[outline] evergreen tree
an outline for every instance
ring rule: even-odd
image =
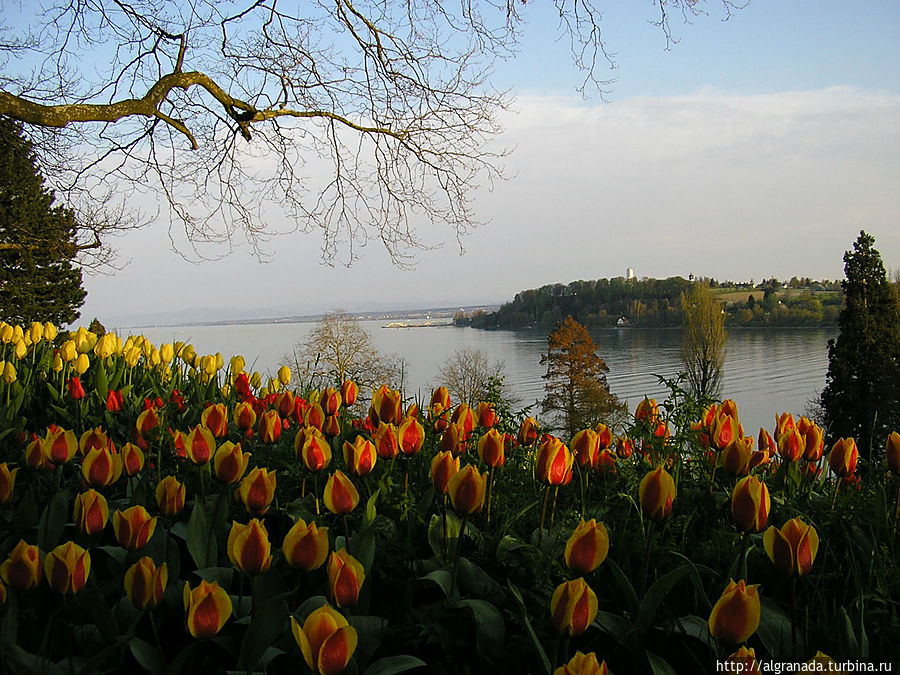
[[[7,118],[0,118],[0,262],[0,319],[13,323],[27,324],[33,321],[49,321],[58,325],[70,323],[80,316],[77,310],[82,304],[86,293],[82,286],[82,271],[73,262],[78,251],[76,241],[77,223],[72,210],[54,204],[54,194],[43,186],[44,181],[36,164],[32,144],[22,136],[20,126]]]
[[[844,254],[846,280],[842,281],[844,305],[839,317],[840,333],[836,340],[830,340],[828,345],[829,365],[825,387],[820,398],[829,436],[833,440],[842,437],[855,437],[862,456],[868,456],[871,448],[876,452],[883,446],[888,433],[900,426],[900,314],[897,297],[888,281],[880,255],[874,247],[875,239],[862,230],[852,249]]]

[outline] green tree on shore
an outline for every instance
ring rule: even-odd
[[[683,315],[681,356],[690,389],[698,397],[713,397],[717,395],[721,381],[726,352],[725,312],[721,303],[713,297],[708,284],[698,282],[680,296]]]
[[[74,262],[79,249],[76,239],[78,226],[72,210],[54,204],[54,193],[44,187],[44,180],[36,164],[33,145],[21,135],[20,125],[0,117],[0,262],[0,318],[10,323],[51,322],[58,324],[70,323],[77,318],[86,293],[82,286],[82,271]]]
[[[856,440],[861,454],[868,457],[871,450],[878,452],[889,432],[900,426],[900,310],[896,294],[888,280],[880,254],[874,247],[875,239],[862,230],[851,251],[845,253],[844,307],[839,318],[840,334],[828,343],[829,366],[825,386],[820,398],[829,437],[833,440],[842,437],[853,436]]]

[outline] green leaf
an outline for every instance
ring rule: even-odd
[[[443,518],[436,514],[432,515],[427,534],[429,543],[435,556],[441,563],[446,564],[449,560],[460,532],[460,521],[454,513],[448,512],[446,517],[447,527],[447,550],[448,554],[445,554],[444,548],[443,527]]]
[[[708,621],[697,615],[688,615],[673,621],[673,631],[694,637],[708,645],[714,647],[713,639],[709,632]]]
[[[629,615],[634,618],[638,616],[640,607],[640,602],[633,586],[628,578],[614,560],[607,559],[606,563],[611,570],[624,597]]]
[[[357,630],[358,643],[355,657],[358,663],[364,664],[368,662],[377,651],[381,643],[388,621],[381,617],[360,615],[348,616],[348,623]]]
[[[677,671],[673,669],[671,665],[664,659],[648,651],[645,652],[652,674],[655,675],[678,675]]]
[[[843,630],[841,637],[841,652],[847,654],[859,654],[859,647],[850,618],[844,607],[840,607],[839,612],[842,624]]]
[[[286,602],[283,598],[277,597],[268,602],[256,612],[244,636],[238,661],[238,667],[247,670],[254,669],[258,664],[264,652],[270,647],[277,637],[283,633],[286,627],[289,614]]]
[[[106,400],[109,390],[108,379],[104,362],[105,359],[100,358],[95,361],[96,365],[95,378],[95,388],[102,401]]]
[[[363,673],[363,675],[394,675],[398,673],[402,673],[419,668],[428,667],[425,662],[413,656],[407,655],[397,655],[383,658],[371,664]]]
[[[511,580],[507,580],[507,584],[511,592],[522,610],[522,616],[528,633],[535,647],[535,649],[544,667],[544,671],[546,675],[550,675],[552,671],[552,667],[545,651],[538,638],[530,621],[527,609],[520,591]]]
[[[446,597],[450,597],[450,591],[452,583],[452,575],[448,570],[440,569],[418,578],[419,581],[425,581],[433,583],[440,587]]]
[[[459,606],[466,608],[470,611],[474,620],[476,629],[476,645],[479,656],[486,661],[493,663],[496,656],[502,653],[505,639],[505,623],[501,614],[495,606],[487,601],[475,599],[466,599],[459,602]]]
[[[38,524],[37,543],[40,549],[49,552],[57,545],[62,534],[69,512],[69,490],[63,490],[55,495],[44,511]]]
[[[639,635],[644,635],[652,626],[657,612],[660,606],[676,584],[691,573],[691,568],[687,564],[669,572],[655,582],[646,593],[641,604],[639,613],[635,623]]]
[[[199,498],[195,500],[187,528],[187,548],[197,567],[202,568],[214,566],[217,561],[217,554],[216,535],[211,526],[205,503]]]
[[[327,603],[327,598],[321,595],[317,595],[311,597],[304,601],[294,613],[294,615],[304,619],[312,612],[319,608]]]
[[[621,644],[633,632],[635,628],[632,622],[621,616],[600,610],[598,613],[592,625],[611,637]]]
[[[134,637],[128,641],[129,649],[137,662],[145,671],[155,674],[160,673],[164,673],[166,669],[166,664],[163,656],[156,648],[140,638]]]
[[[768,597],[762,595],[761,602],[760,623],[757,631],[757,635],[771,656],[775,659],[788,659],[791,655],[792,636],[791,621],[787,615],[775,601]]]
[[[198,569],[194,571],[195,575],[209,583],[216,582],[222,588],[227,589],[231,586],[235,571],[233,567],[226,567],[212,566]]]
[[[473,563],[466,558],[460,557],[458,563],[458,579],[460,589],[463,595],[488,600],[496,605],[504,603],[505,597],[499,584],[479,566]]]
[[[24,495],[16,508],[13,521],[16,532],[20,533],[30,529],[38,523],[39,519],[39,507],[34,489],[30,489],[25,491]]]

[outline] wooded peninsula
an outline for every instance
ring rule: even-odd
[[[678,276],[664,279],[619,277],[589,281],[579,280],[567,284],[557,283],[519,292],[512,301],[504,304],[495,312],[478,310],[473,313],[459,312],[454,316],[454,324],[489,329],[549,328],[569,315],[587,327],[681,327],[683,315],[681,300],[682,294],[694,283],[708,283],[713,293],[722,303],[727,325],[734,327],[796,327],[836,325],[842,301],[841,281],[821,280],[794,277],[786,283],[773,278],[755,284],[751,281],[740,283],[710,279],[691,280]]]

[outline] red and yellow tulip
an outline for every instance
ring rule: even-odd
[[[258,419],[258,426],[257,431],[260,441],[270,445],[278,442],[282,431],[282,420],[277,410],[267,410],[260,415]]]
[[[215,438],[212,432],[206,427],[201,424],[192,428],[186,438],[185,445],[185,450],[187,457],[192,463],[200,466],[205,465],[211,460],[216,448]]]
[[[830,469],[840,478],[845,478],[854,474],[855,472],[858,460],[858,451],[856,443],[853,438],[840,438],[835,442],[829,455],[828,461]]]
[[[0,504],[4,504],[9,503],[12,499],[15,483],[16,476],[19,470],[18,468],[10,469],[5,461],[0,466]]]
[[[564,558],[566,566],[574,572],[584,575],[596,569],[607,557],[609,546],[609,537],[607,529],[604,524],[593,519],[586,521],[582,519],[566,543]]]
[[[295,436],[295,448],[299,446],[299,457],[308,470],[315,472],[321,471],[329,466],[332,459],[332,452],[330,443],[326,440],[320,431],[314,427],[307,427]]]
[[[458,514],[465,517],[481,511],[484,505],[487,483],[487,474],[482,475],[473,465],[468,465],[455,473],[448,479],[448,492],[451,503]]]
[[[392,424],[382,422],[377,426],[373,435],[374,442],[378,456],[383,459],[391,459],[397,455],[399,451],[399,443],[397,431],[397,427]]]
[[[342,405],[342,394],[333,387],[326,387],[322,393],[319,402],[326,416],[335,416]]]
[[[395,424],[400,422],[402,415],[402,400],[399,391],[388,389],[387,385],[381,385],[373,394],[369,413],[374,425],[380,422]]]
[[[361,563],[343,548],[338,551],[331,553],[328,559],[327,570],[329,596],[338,608],[355,606],[358,601],[360,590],[365,580],[365,572]]]
[[[186,615],[186,628],[194,638],[205,638],[217,634],[232,615],[232,602],[227,592],[219,587],[218,583],[202,580],[197,588],[191,589],[188,583],[184,584],[183,599]]]
[[[639,495],[641,508],[645,517],[658,521],[668,518],[672,510],[672,505],[676,495],[676,488],[672,476],[661,466],[645,474],[639,486]]]
[[[63,464],[71,460],[74,456],[78,448],[78,441],[73,431],[56,428],[51,431],[49,430],[41,445],[42,451],[47,461],[55,465]]]
[[[309,614],[302,627],[296,619],[291,615],[291,628],[293,636],[299,647],[307,665],[315,675],[337,675],[344,670],[355,652],[358,640],[357,632],[341,614],[326,604]]]
[[[359,494],[352,482],[344,473],[339,470],[333,473],[329,478],[326,484],[323,494],[323,500],[327,509],[333,513],[338,514],[345,514],[351,512],[357,505],[359,501]]]
[[[160,603],[168,580],[168,570],[166,562],[157,567],[152,558],[146,556],[141,558],[126,571],[123,580],[123,585],[127,596],[136,607],[143,610],[155,607]]]
[[[131,550],[139,550],[145,546],[154,533],[157,521],[157,517],[151,517],[144,507],[140,505],[135,505],[123,511],[118,510],[113,513],[112,519],[113,529],[117,540],[122,547]]]
[[[186,491],[185,485],[177,480],[174,476],[170,475],[163,478],[157,485],[155,489],[155,496],[156,502],[160,511],[164,516],[173,517],[181,513],[184,508]]]
[[[360,476],[367,476],[373,469],[378,457],[374,444],[363,436],[358,434],[353,440],[353,442],[345,441],[343,445],[343,458],[350,474]]]
[[[351,406],[355,404],[358,397],[358,386],[353,380],[347,380],[342,382],[340,392],[343,403],[347,406]]]
[[[734,522],[739,530],[746,532],[760,532],[766,528],[771,507],[771,501],[767,485],[754,476],[747,476],[737,482],[733,491],[731,502],[731,510]]]
[[[407,416],[401,422],[397,430],[398,443],[400,452],[407,456],[415,455],[420,451],[424,443],[425,437],[425,433],[424,428],[414,416]]]
[[[798,517],[788,521],[780,530],[772,526],[767,529],[764,535],[763,542],[767,555],[776,567],[785,575],[795,575],[802,576],[810,571],[818,550],[819,540],[817,532],[813,526],[805,523]]]
[[[226,548],[229,559],[235,568],[247,574],[255,576],[268,570],[272,562],[271,545],[266,528],[258,519],[254,518],[246,525],[237,522],[233,522],[227,541]]]
[[[745,642],[758,628],[760,620],[760,601],[758,589],[759,585],[746,585],[743,580],[736,583],[731,579],[725,590],[713,607],[708,622],[709,633],[719,642],[728,645],[734,645]]]
[[[568,447],[555,437],[549,436],[538,448],[535,461],[535,475],[537,479],[546,484],[556,486],[568,484],[571,480],[574,458]]]
[[[127,443],[121,447],[121,455],[124,471],[127,476],[134,476],[141,472],[145,463],[145,456],[143,451],[136,445],[132,443]]]
[[[91,560],[90,555],[85,549],[70,541],[53,549],[46,557],[44,561],[44,573],[50,587],[59,594],[76,594],[84,588],[90,572]]]
[[[123,467],[122,457],[107,447],[98,448],[94,447],[88,451],[82,462],[81,473],[86,483],[94,488],[106,487],[116,482],[122,473]]]
[[[276,483],[276,473],[260,467],[254,467],[241,481],[236,494],[250,514],[259,516],[265,514],[274,498]]]
[[[291,567],[305,571],[309,571],[319,568],[325,561],[328,555],[329,550],[328,527],[318,528],[314,522],[308,524],[300,517],[285,536],[282,547],[285,560]]]
[[[35,545],[27,544],[24,540],[20,540],[10,553],[8,558],[0,565],[0,577],[6,585],[12,588],[24,591],[33,588],[39,584],[41,577],[41,564],[39,548]]]
[[[250,452],[243,452],[240,442],[236,444],[230,441],[224,441],[217,449],[213,458],[213,471],[217,478],[224,483],[230,485],[238,483],[246,472],[250,457]]]
[[[571,636],[581,635],[593,622],[598,612],[598,603],[596,595],[582,577],[574,580],[564,582],[557,587],[551,597],[550,608],[552,624],[558,633],[567,633]]]
[[[502,434],[494,428],[490,428],[479,440],[477,444],[477,453],[482,462],[493,468],[498,468],[503,466],[505,462],[505,451],[504,438]]]
[[[91,489],[76,496],[73,511],[73,518],[77,528],[82,533],[88,535],[94,535],[102,532],[106,525],[109,517],[109,510],[107,502],[103,495],[95,490]]]
[[[608,670],[605,661],[598,663],[595,653],[591,652],[585,654],[577,650],[575,654],[565,665],[559,667],[554,671],[553,675],[608,675]]]
[[[218,439],[226,436],[228,429],[228,419],[227,410],[224,403],[211,404],[206,406],[201,415],[201,424],[212,433],[213,436]]]

